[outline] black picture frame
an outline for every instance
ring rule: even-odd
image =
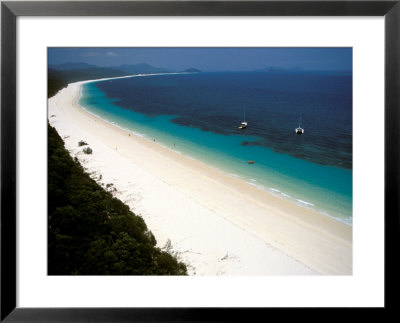
[[[222,308],[41,308],[16,308],[17,293],[16,276],[16,209],[17,176],[16,161],[16,46],[17,40],[16,19],[20,16],[383,16],[385,20],[385,200],[385,305],[383,310],[395,310],[398,281],[398,273],[393,272],[397,267],[400,222],[399,217],[399,157],[400,61],[400,0],[358,1],[336,1],[328,0],[306,1],[283,1],[265,0],[259,1],[86,1],[61,2],[57,1],[30,2],[18,1],[5,1],[1,3],[1,286],[1,322],[145,322],[234,321],[254,321],[266,309]],[[377,309],[380,316],[382,309]]]

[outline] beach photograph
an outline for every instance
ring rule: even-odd
[[[341,276],[353,274],[353,50],[349,47],[47,47],[48,196],[47,241],[48,275],[255,276]]]

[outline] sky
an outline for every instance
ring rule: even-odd
[[[175,70],[183,70],[189,68],[195,68],[205,71],[241,71],[261,69],[271,67],[291,68],[299,67],[305,70],[352,70],[352,48],[225,48],[125,48],[48,48],[48,63],[57,65],[69,62],[81,62],[101,66],[116,66],[124,64],[131,65],[145,63],[157,67]]]

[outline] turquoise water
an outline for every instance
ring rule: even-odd
[[[200,127],[184,125],[176,122],[180,115],[174,114],[147,114],[120,106],[120,99],[107,96],[100,88],[99,84],[104,82],[95,82],[82,85],[82,93],[79,103],[86,109],[104,119],[130,131],[151,140],[155,139],[157,143],[218,168],[249,183],[306,208],[311,208],[340,220],[348,224],[352,224],[352,169],[308,161],[312,158],[299,158],[264,145],[258,144],[246,144],[260,141],[260,136],[242,133],[214,132],[202,129]],[[112,80],[114,86],[119,85],[119,80]],[[248,164],[248,160],[254,160],[256,164]],[[148,82],[151,77],[140,77]],[[171,77],[166,75],[161,77]],[[139,78],[134,81],[139,82]]]

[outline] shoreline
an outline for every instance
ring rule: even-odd
[[[179,116],[164,114],[150,116],[123,108],[112,102],[117,98],[110,98],[93,83],[85,86],[97,96],[107,107],[90,106],[90,101],[82,101],[83,109],[97,117],[122,129],[152,141],[155,137],[157,143],[171,150],[178,152],[231,175],[235,177],[239,177],[248,184],[256,186],[260,189],[305,208],[310,208],[319,213],[352,226],[352,197],[351,186],[352,170],[348,173],[346,169],[330,165],[323,165],[296,158],[289,154],[270,153],[266,156],[255,157],[262,162],[249,168],[246,161],[239,157],[249,155],[248,159],[254,158],[254,154],[261,153],[251,148],[247,151],[235,152],[219,150],[219,146],[223,147],[226,143],[223,136],[207,131],[200,137],[198,142],[192,141],[199,129],[198,127],[183,126],[173,120]],[[244,144],[243,140],[258,140],[249,138],[237,139],[241,137],[230,134],[227,138],[228,144],[237,145],[237,149],[241,149],[240,145]],[[332,172],[339,176],[339,186],[331,183],[336,183],[336,176]],[[350,182],[343,182],[344,178],[350,174]],[[300,169],[295,174],[291,171],[300,165]],[[263,162],[272,158],[273,165]],[[273,161],[276,157],[283,165],[282,169],[279,163]],[[350,188],[350,197],[347,189],[343,190],[344,185]],[[305,177],[301,174],[310,174],[314,172],[314,178],[310,175]],[[323,178],[326,174],[326,179],[321,182],[319,178]],[[263,147],[266,152],[272,148]],[[113,111],[108,113],[108,107]],[[160,123],[159,127],[154,125]],[[219,155],[218,151],[224,153]]]
[[[250,185],[255,187],[260,190],[265,192],[268,194],[273,195],[281,199],[283,199],[292,204],[296,204],[298,206],[302,208],[310,209],[324,217],[328,217],[333,220],[337,221],[346,225],[352,227],[352,218],[348,219],[342,215],[341,217],[332,215],[328,213],[323,209],[315,209],[313,203],[309,202],[296,198],[290,196],[284,192],[271,186],[269,187],[262,185],[264,184],[259,183],[251,178],[247,178],[237,174],[229,170],[225,170],[220,167],[213,165],[207,165],[207,166],[223,173],[228,176],[239,179],[244,184]],[[145,133],[137,132],[113,122],[110,122],[106,119],[100,116],[84,107],[80,106],[84,111],[98,119],[100,119],[106,123],[111,124],[116,127],[133,135],[144,139],[150,142],[154,141],[147,135]],[[164,148],[177,154],[183,155],[188,158],[194,160],[198,161],[204,165],[206,163],[179,150],[174,149],[165,144],[159,141],[155,143]]]
[[[59,132],[71,154],[79,158],[83,166],[113,183],[117,190],[116,194],[123,202],[131,199],[128,204],[135,213],[142,216],[161,247],[170,239],[174,251],[199,275],[220,274],[235,275],[258,274],[294,275],[299,274],[329,274],[348,275],[352,273],[352,227],[315,211],[295,205],[238,178],[160,145],[101,119],[78,105],[78,101],[82,84],[100,80],[72,83],[49,100],[48,114],[50,122]],[[76,144],[80,140],[85,140],[93,149],[93,156],[83,155]],[[125,173],[130,173],[134,168],[137,180],[127,181]],[[117,162],[119,170],[109,167]],[[175,223],[165,228],[165,221]],[[182,221],[178,229],[175,221]],[[219,242],[210,243],[210,237]],[[194,256],[198,250],[203,256]],[[153,184],[150,188],[146,181]],[[188,243],[179,243],[182,239]],[[171,205],[174,198],[175,205]]]

